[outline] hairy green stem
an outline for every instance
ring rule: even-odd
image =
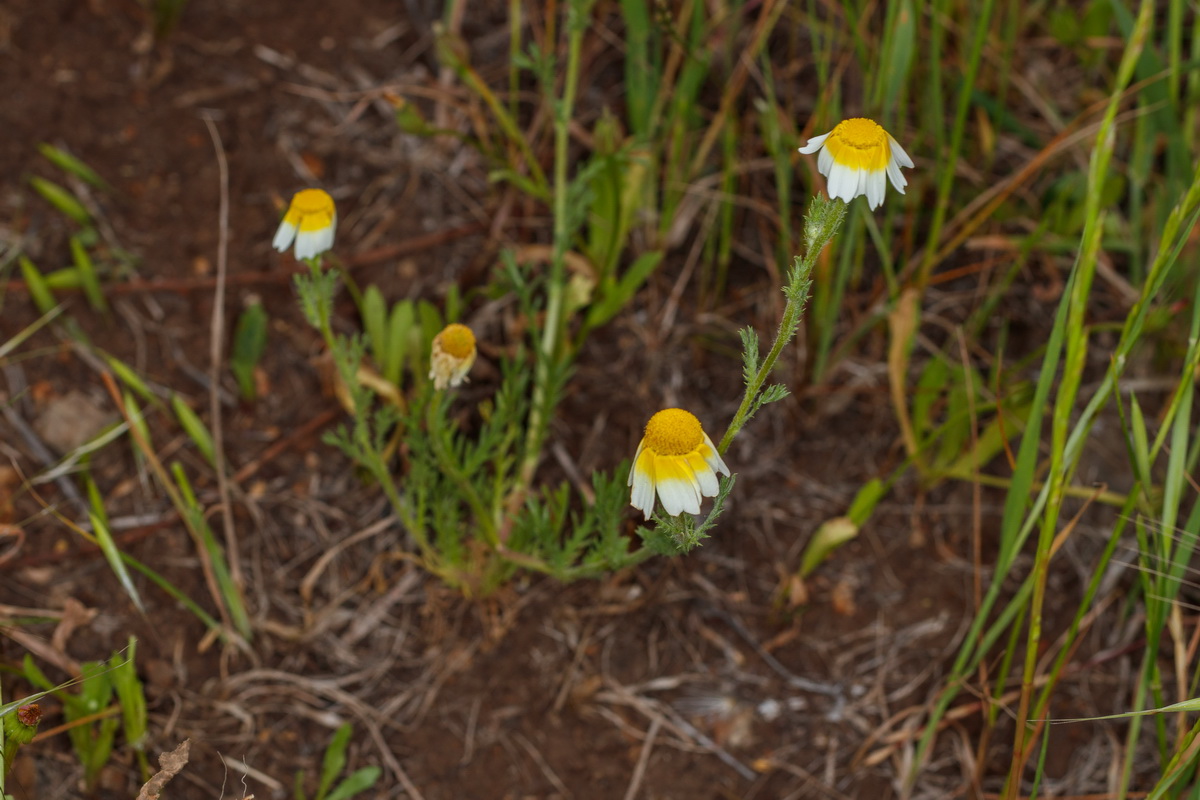
[[[825,247],[837,233],[845,218],[847,206],[840,200],[826,200],[815,198],[806,221],[805,234],[807,249],[803,258],[797,258],[788,276],[788,284],[784,290],[787,297],[785,308],[773,345],[752,378],[748,379],[744,397],[718,447],[718,451],[723,455],[742,428],[753,414],[764,385],[784,348],[795,335],[808,300],[811,274],[818,258]]]
[[[556,107],[554,145],[553,250],[548,291],[548,301],[538,359],[524,456],[519,476],[518,493],[530,485],[537,467],[552,411],[551,393],[548,386],[557,361],[570,356],[561,352],[565,322],[563,315],[566,292],[565,257],[570,231],[568,212],[568,167],[569,126],[576,97],[579,76],[583,34],[591,0],[573,0],[568,7],[568,44],[567,67],[562,96]]]

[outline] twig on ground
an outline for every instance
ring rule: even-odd
[[[226,547],[226,555],[233,584],[240,594],[244,585],[236,530],[233,519],[223,439],[223,429],[220,398],[220,381],[225,321],[225,294],[228,265],[229,209],[228,165],[220,136],[210,114],[204,113],[202,117],[213,144],[218,164],[220,186],[217,270],[210,337],[210,367],[209,378],[210,413],[213,438],[213,453]]]
[[[634,800],[640,787],[645,771],[649,756],[652,750],[658,731],[661,726],[661,718],[657,718],[652,721],[641,750],[628,788],[624,796],[624,800]]]
[[[530,756],[545,777],[565,799],[574,796],[557,775],[546,760],[529,739],[518,731],[513,731],[512,736]]]

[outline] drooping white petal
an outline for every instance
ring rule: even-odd
[[[632,488],[631,497],[631,505],[642,511],[645,518],[649,518],[653,515],[655,496],[655,489],[653,479],[648,475],[638,470],[630,474]]]
[[[907,181],[901,171],[897,160],[893,158],[889,162],[887,166],[887,175],[895,189],[900,193],[904,194]]]
[[[690,480],[674,478],[657,482],[657,488],[659,497],[667,514],[673,516],[686,512],[690,514],[700,514],[700,496],[697,485]]]
[[[705,453],[705,458],[710,467],[716,472],[727,476],[731,474],[729,468],[723,460],[712,440],[707,434],[703,434],[705,443],[707,444],[707,450]]]
[[[713,497],[718,493],[719,487],[718,481],[714,472],[706,466],[702,469],[695,469],[695,475],[699,486],[700,494],[705,497]]]
[[[645,447],[645,438],[639,444],[639,445],[635,454],[627,481],[627,486],[632,486],[634,483],[634,477],[637,470],[638,461]]]
[[[323,252],[320,248],[323,230],[315,231],[302,231],[297,234],[296,238],[295,255],[297,260],[302,260],[316,256],[318,253]]]
[[[883,170],[873,172],[864,172],[864,180],[866,184],[866,194],[868,199],[869,207],[873,210],[882,204],[885,196],[887,179]]]
[[[913,161],[899,143],[889,134],[888,135],[892,158],[901,166],[911,168],[915,166]]]
[[[810,138],[804,147],[798,149],[801,154],[811,154],[821,147],[830,134],[831,132],[816,137]]]
[[[280,252],[284,252],[291,244],[295,237],[297,230],[296,226],[284,220],[279,226],[272,242],[273,248]]]
[[[821,174],[828,177],[834,164],[834,159],[828,149],[822,149],[818,155],[818,169]]]
[[[832,167],[828,176],[827,190],[831,198],[841,199],[848,203],[855,197],[858,179],[856,172],[835,162]]]

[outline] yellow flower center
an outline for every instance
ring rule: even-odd
[[[672,408],[660,411],[651,417],[645,428],[645,444],[656,453],[661,455],[678,456],[693,452],[703,443],[704,437],[700,422],[694,415],[681,409]]]
[[[843,144],[861,150],[867,150],[886,146],[887,138],[885,130],[874,121],[864,118],[855,118],[843,121],[836,126],[833,132],[833,137],[839,138]]]
[[[334,203],[332,197],[322,189],[306,189],[297,193],[292,199],[291,208],[301,215],[320,214],[332,214],[334,210]]]
[[[871,120],[863,118],[842,121],[833,130],[825,142],[825,148],[836,163],[853,170],[864,170],[875,172],[885,170],[891,157],[891,150],[887,133],[881,126]]]
[[[444,352],[458,359],[466,358],[474,351],[476,344],[475,336],[469,327],[456,322],[445,327],[438,337],[441,348]]]

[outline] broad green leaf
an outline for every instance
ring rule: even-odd
[[[379,766],[369,766],[357,770],[340,783],[336,789],[323,800],[346,800],[370,789],[375,785],[383,772]]]
[[[352,732],[352,725],[346,722],[337,729],[325,751],[319,787],[315,800],[325,800],[326,795],[336,778],[341,772],[345,765],[345,754]]]
[[[268,315],[260,301],[249,305],[240,316],[235,330],[230,361],[230,367],[239,386],[239,391],[244,401],[252,401],[256,394],[255,370],[266,349],[268,325]]]

